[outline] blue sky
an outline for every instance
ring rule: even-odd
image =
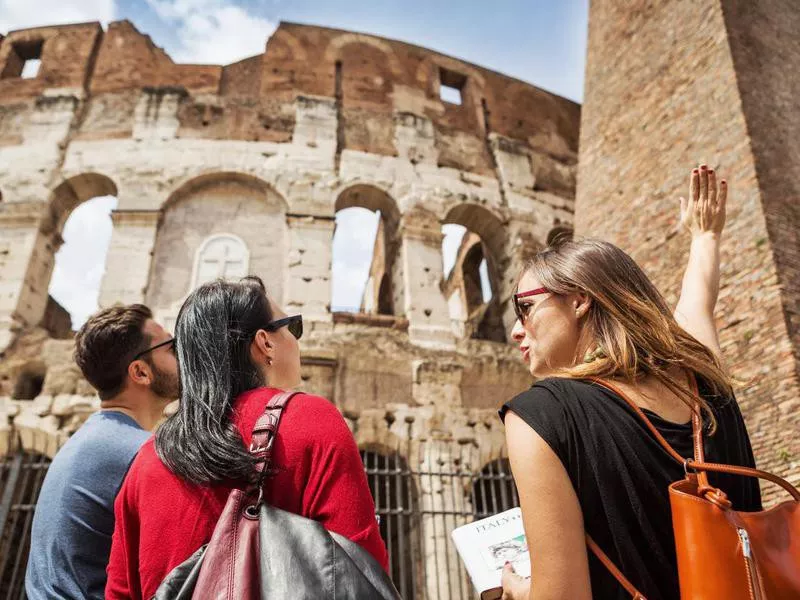
[[[115,0],[0,0],[0,33],[33,26],[97,20],[105,24],[112,20],[128,19],[179,62],[225,64],[262,52],[268,38],[280,21],[299,22],[375,34],[423,46],[510,75],[576,101],[581,102],[585,60],[588,0],[496,0],[492,2],[465,0]],[[101,261],[111,235],[109,212],[115,203],[109,199],[95,201],[74,212],[64,231],[65,246],[59,254],[50,292],[71,311],[76,327],[97,307],[97,289],[104,267]],[[363,250],[372,248],[369,232],[376,222],[373,215],[352,211],[340,219],[334,255],[334,305],[357,307],[368,267]],[[446,239],[444,262],[450,264],[462,232],[451,228]],[[360,232],[359,239],[342,239],[348,232]]]

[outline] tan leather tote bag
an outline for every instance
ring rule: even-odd
[[[684,459],[670,446],[639,407],[614,384],[604,380],[592,379],[598,384],[612,391],[625,400],[641,419],[655,438],[673,458],[684,466],[685,478],[670,485],[669,492],[677,556],[681,598],[685,600],[785,600],[800,599],[800,491],[780,477],[757,469],[704,462],[702,425],[697,410],[693,414],[694,459]],[[793,498],[761,512],[737,512],[722,489],[710,486],[707,472],[727,473],[768,480],[785,489]],[[587,534],[587,545],[635,600],[647,599],[631,584]]]

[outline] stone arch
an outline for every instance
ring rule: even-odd
[[[400,219],[400,211],[396,202],[388,191],[373,183],[353,183],[337,190],[334,208],[335,212],[352,207],[361,207],[373,211],[380,211],[383,219],[387,222],[387,227],[396,229]]]
[[[48,211],[41,228],[43,232],[48,233],[55,232],[60,234],[64,224],[71,213],[78,205],[92,198],[103,196],[118,196],[118,189],[113,180],[103,174],[91,172],[76,175],[64,180],[52,190],[48,202]]]
[[[61,181],[50,192],[46,207],[39,218],[33,250],[27,258],[27,266],[22,277],[23,283],[15,303],[14,319],[29,325],[39,325],[46,317],[50,285],[56,263],[56,256],[63,243],[62,232],[67,219],[79,205],[93,198],[103,196],[115,196],[119,193],[117,186],[111,178],[93,171],[74,175]]]
[[[457,333],[478,339],[505,342],[506,336],[500,300],[500,293],[506,261],[504,253],[505,231],[503,224],[494,213],[480,205],[465,203],[451,207],[443,220],[443,224],[456,224],[467,229],[456,257],[456,263],[443,288],[450,302],[455,292],[459,291],[465,319],[461,324],[453,323]],[[491,290],[491,298],[485,301],[481,287],[480,267],[484,259],[486,263],[486,276]]]
[[[326,63],[333,63],[338,60],[341,55],[343,48],[352,44],[360,44],[369,46],[385,55],[390,68],[390,72],[394,77],[401,78],[403,73],[403,69],[401,64],[390,44],[387,41],[367,35],[355,33],[342,33],[332,39],[325,50],[324,59]]]
[[[503,219],[491,210],[481,205],[470,203],[460,203],[449,208],[442,220],[443,224],[459,224],[479,235],[484,243],[488,246],[494,260],[499,261],[503,260],[506,233]]]
[[[260,276],[264,281],[268,292],[279,303],[283,302],[283,289],[286,276],[289,239],[286,222],[287,202],[269,184],[254,176],[237,172],[216,172],[202,174],[182,182],[167,198],[161,208],[162,214],[156,235],[150,272],[145,299],[165,326],[172,327],[179,309],[185,298],[199,281],[201,250],[215,241],[238,249],[237,257],[248,264],[240,265],[234,276],[252,274]]]
[[[361,208],[381,214],[374,242],[366,289],[362,297],[361,310],[381,314],[394,314],[395,282],[394,274],[398,249],[397,233],[401,215],[396,202],[388,192],[374,185],[361,183],[348,185],[338,191],[334,205],[335,213],[351,208]],[[341,231],[337,228],[337,235],[347,235]]]
[[[259,192],[272,195],[271,200],[281,201],[283,211],[289,211],[289,206],[284,197],[270,184],[257,176],[247,173],[236,171],[210,171],[187,177],[180,181],[173,192],[169,194],[160,207],[162,212],[183,198],[202,189],[218,183],[231,182],[250,187]]]

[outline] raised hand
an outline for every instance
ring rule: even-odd
[[[723,230],[726,218],[726,206],[728,186],[724,179],[717,183],[716,173],[705,165],[701,165],[693,170],[690,177],[689,199],[681,197],[681,225],[685,228],[694,236],[710,232],[719,235]]]

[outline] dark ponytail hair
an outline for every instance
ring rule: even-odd
[[[246,480],[252,476],[253,462],[231,417],[233,402],[241,393],[266,384],[260,371],[249,357],[251,344],[254,334],[274,319],[262,280],[256,277],[247,277],[238,282],[215,281],[202,285],[191,293],[182,306],[177,319],[175,333],[181,388],[179,409],[158,430],[155,437],[155,448],[159,457],[172,472],[188,482],[196,484],[207,484],[227,479]]]

